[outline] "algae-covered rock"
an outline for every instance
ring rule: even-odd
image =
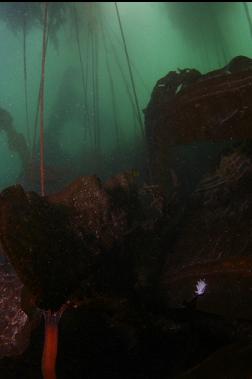
[[[164,212],[164,205],[160,196],[155,193],[150,189],[138,189],[133,183],[133,176],[129,173],[121,174],[104,184],[95,176],[83,177],[78,179],[61,192],[44,198],[33,192],[25,192],[21,186],[13,186],[2,192],[0,196],[0,239],[4,248],[20,278],[35,299],[36,305],[44,309],[57,309],[69,299],[76,291],[81,289],[82,296],[93,296],[95,292],[104,293],[108,291],[116,292],[125,291],[130,292],[134,288],[150,288],[149,280],[153,281],[160,267],[162,223]]]
[[[55,206],[50,205],[47,200],[34,193],[25,193],[21,186],[14,186],[2,192],[0,199],[0,235],[3,246],[20,278],[36,298],[37,306],[47,309],[48,308],[55,309],[65,302],[70,293],[78,286],[80,278],[86,268],[85,262],[87,255],[83,244],[74,233],[70,226],[66,211],[63,207]]]
[[[0,264],[0,291],[1,295],[0,300],[0,358],[13,355],[17,355],[21,353],[26,349],[29,342],[31,329],[28,318],[21,308],[21,293],[23,285],[18,278],[10,264],[6,261],[4,264]]]

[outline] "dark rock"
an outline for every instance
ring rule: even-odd
[[[197,308],[207,312],[220,314],[226,317],[248,319],[252,319],[252,297],[250,291],[252,280],[252,271],[251,250],[252,244],[251,223],[252,201],[251,193],[252,183],[252,165],[251,156],[238,149],[220,159],[219,167],[203,179],[196,190],[192,195],[183,221],[180,225],[177,237],[172,249],[173,253],[168,255],[162,278],[162,291],[165,302],[171,306],[181,306],[195,298],[196,284],[203,279],[207,285],[205,293],[198,297],[196,304]]]
[[[252,298],[250,289],[252,284],[252,259],[247,257],[232,258],[223,261],[219,259],[215,261],[196,265],[190,265],[172,274],[167,275],[166,279],[163,284],[163,294],[164,300],[172,307],[191,306],[194,299],[194,307],[199,310],[213,314],[217,314],[229,319],[239,319],[252,320]],[[206,288],[202,295],[197,295],[198,291],[196,290],[202,280],[206,285]]]
[[[21,307],[21,292],[23,285],[19,280],[13,269],[8,262],[0,266],[0,291],[1,295],[0,302],[0,357],[2,357],[21,354],[28,346],[31,329],[29,323],[27,315],[23,311]]]
[[[139,191],[133,183],[133,178],[130,172],[111,179],[104,186],[96,176],[80,178],[60,193],[44,198],[32,192],[25,193],[23,189],[19,186],[12,187],[2,192],[0,199],[0,237],[4,248],[20,278],[35,299],[36,305],[44,309],[56,309],[66,302],[77,289],[81,289],[82,296],[91,296],[98,291],[102,293],[116,289],[129,292],[135,287],[141,264],[147,267],[144,256],[157,264],[152,266],[151,270],[157,269],[162,250],[158,248],[160,244],[160,233],[156,233],[164,216],[164,205],[159,194],[159,202],[157,194],[151,194],[152,202],[148,203],[143,199],[150,198],[150,193],[146,190]],[[138,262],[138,270],[133,262]]]
[[[146,133],[148,142],[151,168],[153,180],[161,184],[169,191],[171,186],[170,169],[177,168],[183,188],[185,174],[195,176],[194,185],[200,180],[203,171],[199,169],[204,161],[204,167],[205,171],[213,168],[216,163],[216,158],[224,146],[228,146],[234,142],[252,138],[251,126],[252,116],[251,100],[252,96],[252,71],[251,59],[246,57],[235,57],[228,65],[219,70],[202,75],[194,70],[186,70],[186,72],[171,72],[164,78],[158,81],[153,91],[151,99],[145,112]],[[194,170],[199,170],[199,174],[195,175]],[[191,159],[193,153],[194,160]],[[189,84],[187,78],[190,78]]]
[[[29,289],[32,294],[36,299],[36,303],[38,307],[46,309],[50,308],[57,309],[61,304],[65,302],[70,293],[78,286],[81,274],[87,270],[88,265],[85,264],[88,253],[85,254],[85,248],[71,228],[65,208],[58,206],[53,206],[45,199],[34,193],[25,193],[21,186],[14,186],[2,192],[0,199],[0,232],[2,244],[21,280]]]
[[[252,264],[250,254],[250,191],[252,173],[249,146],[223,156],[217,169],[202,180],[186,205],[184,213],[167,201],[162,190],[156,185],[139,188],[134,181],[134,174],[129,172],[118,175],[104,184],[96,176],[80,178],[60,193],[44,198],[34,193],[26,193],[19,185],[8,189],[0,195],[0,237],[4,248],[26,288],[22,298],[22,306],[30,316],[35,306],[56,309],[68,300],[72,300],[73,308],[65,310],[60,325],[59,353],[57,371],[61,378],[89,376],[95,378],[103,375],[112,378],[161,378],[172,377],[202,362],[214,352],[228,344],[240,342],[249,344],[252,337],[251,317],[252,303],[249,289],[252,284]],[[8,378],[14,379],[17,373],[27,373],[28,377],[38,377],[42,340],[41,326],[35,331],[30,347],[18,361],[9,360],[1,362],[4,374],[14,362],[13,370]],[[205,280],[207,284],[205,295],[195,297],[196,285],[200,279]],[[37,362],[32,367],[31,358]],[[39,346],[34,349],[35,341]]]
[[[201,364],[197,367],[191,370],[185,374],[179,377],[179,379],[201,379],[206,378],[212,379],[213,377],[217,379],[229,378],[230,379],[249,379],[251,375],[251,371],[252,367],[250,356],[251,356],[252,349],[251,345],[245,344],[234,344],[232,345],[221,349],[211,356]]]

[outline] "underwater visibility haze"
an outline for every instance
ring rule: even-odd
[[[0,2],[0,345],[0,377],[4,379],[76,379],[105,377],[111,379],[214,378],[247,379],[251,377],[252,331],[252,88],[252,2]]]

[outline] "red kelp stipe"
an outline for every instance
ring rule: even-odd
[[[60,319],[63,313],[67,306],[63,305],[58,311],[54,312],[48,310],[43,312],[45,323],[45,332],[43,353],[42,360],[42,371],[44,379],[57,379],[56,374],[56,365],[58,346],[58,327]]]

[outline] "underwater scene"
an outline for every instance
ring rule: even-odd
[[[252,2],[0,2],[0,379],[7,379],[241,379],[252,379]]]

